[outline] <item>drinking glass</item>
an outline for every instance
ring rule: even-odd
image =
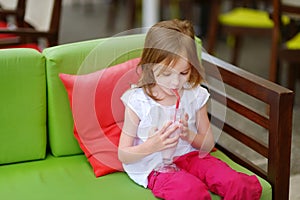
[[[176,150],[177,145],[176,147],[169,148],[161,151],[162,158],[163,163],[157,168],[157,171],[162,172],[174,172],[179,170],[179,168],[173,162],[173,156]],[[182,119],[184,112],[183,108],[180,108],[176,109],[172,107],[173,108],[165,108],[160,111],[163,113],[160,113],[160,123],[163,124],[168,123],[166,122],[171,121],[174,123],[169,127],[171,128],[172,126],[177,124],[180,123],[180,119]],[[169,136],[172,137],[173,137],[179,134],[181,130],[178,128]]]

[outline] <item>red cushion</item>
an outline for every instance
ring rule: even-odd
[[[74,134],[90,163],[93,168],[94,172],[97,177],[110,173],[123,170],[121,163],[118,159],[117,152],[120,134],[122,129],[124,118],[124,106],[120,99],[121,95],[133,84],[137,82],[138,78],[136,71],[136,67],[140,59],[136,58],[121,64],[88,74],[84,75],[77,75],[59,74],[59,75],[65,86],[70,100],[74,122]]]

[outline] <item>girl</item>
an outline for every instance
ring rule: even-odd
[[[139,65],[141,69],[141,76],[137,86],[125,92],[121,99],[126,106],[124,124],[119,143],[119,158],[130,178],[138,184],[150,188],[156,197],[164,199],[192,200],[197,199],[211,199],[209,191],[215,193],[228,200],[238,199],[253,200],[260,198],[262,188],[256,176],[249,176],[235,171],[223,162],[208,154],[215,144],[207,113],[206,103],[209,97],[208,91],[199,85],[203,80],[203,72],[198,58],[193,27],[189,21],[171,20],[160,22],[151,27],[146,36],[145,44]],[[157,114],[160,109],[171,108],[175,109],[180,98],[179,108],[183,108],[185,113],[179,124],[172,123],[172,120],[165,122],[161,128],[158,124]],[[162,171],[161,168],[163,160],[161,152],[171,148],[176,148],[175,152],[172,157],[175,165],[172,170]],[[174,135],[179,129],[180,134]]]

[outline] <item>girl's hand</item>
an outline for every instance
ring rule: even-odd
[[[174,124],[170,121],[168,121],[160,130],[156,129],[155,129],[153,134],[149,137],[147,141],[150,145],[151,149],[152,152],[156,152],[164,150],[170,148],[174,147],[178,144],[179,136],[178,134],[173,136],[172,137],[173,132],[180,128],[178,124]]]
[[[180,138],[183,140],[191,142],[190,141],[191,136],[190,138],[191,133],[188,127],[188,121],[189,117],[187,113],[185,113],[183,119],[180,120],[182,121],[180,121],[182,125],[181,125],[180,129],[181,128]]]

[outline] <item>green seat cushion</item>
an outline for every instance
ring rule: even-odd
[[[44,158],[46,153],[46,84],[44,59],[40,53],[32,49],[6,49],[4,50],[0,50],[0,89],[1,93],[0,104],[0,120],[1,124],[0,131],[0,139],[1,143],[0,148],[0,164],[39,159]]]
[[[298,34],[288,41],[286,43],[287,48],[293,50],[300,49],[300,33],[298,33]]]
[[[108,199],[114,200],[117,199],[155,199],[150,191],[136,185],[129,179],[125,173],[115,173],[97,178],[95,177],[91,168],[84,155],[74,155],[76,156],[62,157],[58,157],[48,156],[46,160],[3,166],[0,169],[0,191],[2,199],[18,200],[19,199],[44,200],[62,199],[65,200],[83,200],[87,199],[91,200]]]
[[[108,200],[121,199],[155,199],[150,190],[144,188],[139,186],[129,179],[126,173],[122,172],[118,172],[95,178],[93,171],[84,155],[79,155],[63,157],[54,157],[49,155],[46,160],[15,164],[2,166],[0,169],[0,188],[1,198],[13,200],[22,199],[36,199],[51,200],[55,199],[74,200],[79,200],[86,199],[93,200],[104,199]],[[213,155],[227,161],[227,163],[238,171],[242,171],[248,174],[252,174],[251,172],[233,162],[221,152],[218,151],[213,153]],[[263,194],[261,199],[271,199],[271,186],[264,180],[259,178],[263,188]],[[220,199],[217,195],[211,194],[214,200]]]
[[[219,22],[224,25],[231,26],[245,27],[252,28],[250,27],[257,28],[272,28],[273,26],[273,22],[269,17],[269,13],[265,12],[265,11],[247,8],[237,7],[239,8],[235,8],[228,12],[223,14],[220,14],[219,18]],[[282,17],[283,24],[287,24],[289,23],[289,19],[286,15]]]

